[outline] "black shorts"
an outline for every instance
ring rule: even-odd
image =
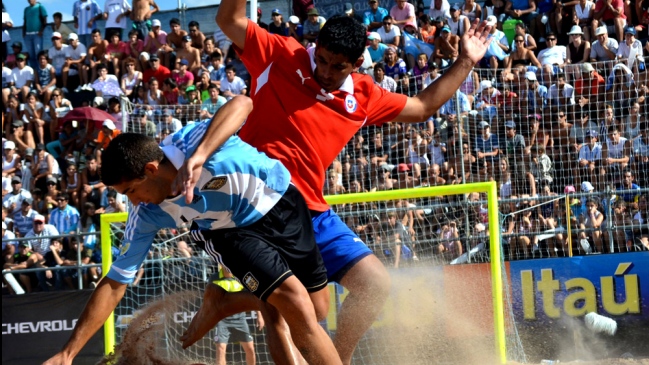
[[[295,275],[309,292],[317,291],[327,286],[327,274],[321,254],[316,244],[310,214],[304,199],[295,186],[291,185],[276,205],[260,220],[249,226],[227,229],[192,231],[192,235],[211,257],[227,269],[251,292],[263,301],[291,275]]]

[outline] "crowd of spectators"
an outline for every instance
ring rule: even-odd
[[[526,0],[450,3],[446,0],[433,0],[428,11],[421,2],[399,1],[389,10],[370,0],[364,12],[347,2],[341,15],[355,17],[368,27],[368,46],[358,71],[372,76],[378,85],[390,91],[415,95],[450,67],[461,50],[461,38],[474,21],[483,19],[493,28],[491,48],[455,94],[436,114],[418,124],[387,123],[381,127],[365,127],[356,134],[329,169],[325,193],[337,194],[488,181],[497,181],[501,203],[509,259],[530,257],[544,249],[549,256],[566,255],[568,223],[586,252],[624,251],[649,248],[646,187],[649,183],[649,86],[645,63],[649,50],[647,35],[649,0],[627,6],[620,0],[558,2]],[[3,264],[5,269],[76,265],[79,251],[84,264],[102,262],[97,243],[98,218],[101,213],[124,211],[125,198],[102,183],[98,172],[103,148],[121,131],[143,133],[161,140],[186,124],[208,121],[232,96],[250,93],[251,77],[224,34],[204,35],[197,21],[190,21],[185,30],[177,18],[164,25],[154,16],[158,8],[152,0],[106,1],[104,12],[94,0],[87,0],[91,6],[74,5],[75,30],[64,25],[58,12],[49,26],[45,6],[32,0],[25,10],[24,41],[11,43],[12,52],[3,49]],[[398,267],[402,258],[416,260],[426,252],[454,260],[468,249],[487,244],[488,221],[480,193],[463,198],[449,197],[337,206],[337,210],[379,255]],[[286,17],[281,9],[272,9],[269,24],[258,9],[258,25],[283,36],[292,37],[310,48],[326,20],[313,5]],[[96,269],[51,271],[21,279],[28,289],[74,287],[79,273],[88,287],[97,282]],[[105,120],[68,120],[66,114],[82,105],[102,109],[112,117]],[[572,222],[565,222],[566,205],[556,196],[577,193],[570,203]],[[52,48],[42,49],[42,29],[52,25]],[[173,253],[185,258],[192,249],[185,243]],[[103,35],[94,22],[102,18],[107,21]],[[3,30],[11,26],[10,17],[3,10]],[[19,242],[15,238],[45,236]],[[132,30],[126,31],[127,18],[131,18]],[[9,43],[3,31],[3,48]],[[611,198],[615,190],[625,190]]]

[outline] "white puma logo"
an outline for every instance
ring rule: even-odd
[[[299,69],[297,69],[296,72],[301,79],[302,81],[302,85],[304,85],[304,83],[307,79],[311,79],[311,77],[304,77],[301,70]]]
[[[334,96],[330,93],[328,93],[323,89],[322,88],[319,95],[316,95],[316,99],[321,101],[324,102],[328,100],[333,100],[334,98]]]

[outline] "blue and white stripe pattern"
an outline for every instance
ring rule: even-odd
[[[78,19],[78,24],[77,35],[84,35],[91,34],[93,29],[97,28],[96,22],[93,22],[92,27],[88,27],[88,22],[95,17],[101,13],[101,9],[97,3],[93,0],[89,0],[83,1],[79,0],[74,3],[72,15]]]
[[[71,233],[77,231],[80,215],[77,209],[69,205],[68,205],[62,210],[59,208],[54,209],[50,214],[49,223],[55,226],[61,234],[66,234]]]
[[[273,208],[287,190],[290,183],[290,173],[279,161],[271,159],[244,142],[238,136],[232,136],[205,162],[202,173],[194,190],[194,200],[186,205],[184,195],[168,199],[159,205],[151,204],[141,204],[135,207],[130,214],[126,227],[122,249],[107,277],[122,283],[130,283],[147,255],[157,231],[163,228],[174,227],[191,222],[200,229],[213,229],[243,227],[255,223]],[[187,126],[161,142],[161,148],[167,157],[176,168],[180,168],[187,157],[193,154],[206,131],[208,123],[195,123]],[[213,245],[206,243],[207,253],[216,260],[220,258]]]

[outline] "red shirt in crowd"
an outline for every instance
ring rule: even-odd
[[[165,79],[171,77],[171,73],[169,69],[162,65],[159,65],[158,69],[156,70],[155,71],[152,67],[144,71],[143,76],[143,81],[144,83],[148,83],[151,78],[155,77],[161,85]]]

